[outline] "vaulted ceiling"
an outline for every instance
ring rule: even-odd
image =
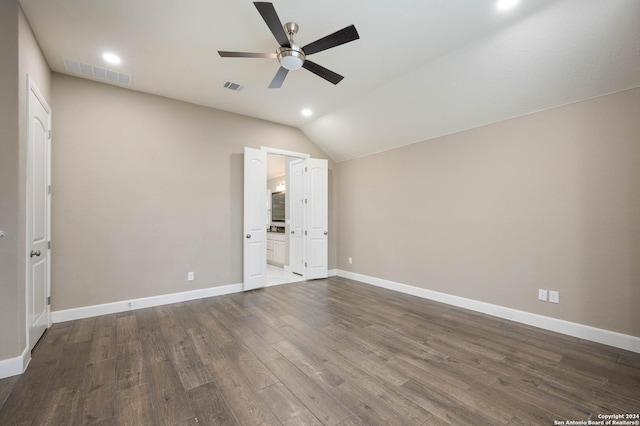
[[[267,88],[279,67],[276,59],[221,58],[216,51],[274,52],[278,44],[250,0],[19,0],[52,71],[75,75],[65,69],[64,58],[132,75],[131,84],[124,87],[297,127],[338,162],[560,105],[640,86],[640,0],[521,0],[512,10],[498,11],[495,0],[328,0],[312,2],[296,0],[273,0],[274,5],[282,23],[293,21],[301,27],[294,40],[302,46],[353,23],[361,39],[316,54],[310,59],[346,77],[336,86],[303,69],[290,72],[280,90]],[[118,65],[106,64],[101,57],[104,52],[116,52],[123,61]],[[225,82],[238,83],[243,89],[236,92],[222,87]],[[299,114],[304,107],[314,111],[310,118]]]

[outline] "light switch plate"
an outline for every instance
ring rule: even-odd
[[[559,303],[559,291],[549,291],[549,301],[552,303]]]

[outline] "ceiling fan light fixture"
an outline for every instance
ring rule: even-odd
[[[305,60],[305,55],[302,51],[297,45],[292,45],[291,48],[286,48],[280,47],[277,51],[277,57],[282,67],[288,70],[296,70],[302,67]]]

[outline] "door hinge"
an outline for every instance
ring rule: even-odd
[[[48,249],[51,249],[51,241],[48,241]]]
[[[306,263],[305,261],[304,266],[307,267],[307,262]]]
[[[306,166],[304,170],[305,170],[306,173],[308,170]]]
[[[307,235],[307,231],[305,229],[304,233],[305,237]]]
[[[48,189],[48,194],[51,194],[51,185],[48,185],[47,191]]]
[[[51,132],[49,129],[47,132],[47,139],[50,140],[51,138]]]
[[[308,199],[305,198],[304,203],[307,204],[308,204]]]
[[[47,305],[51,305],[51,298],[49,295],[47,298]]]

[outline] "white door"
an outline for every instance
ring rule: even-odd
[[[266,284],[266,231],[268,214],[267,193],[267,153],[261,150],[245,147],[244,152],[244,244],[243,269],[244,291],[264,287]]]
[[[290,216],[290,257],[289,262],[292,272],[300,275],[304,275],[304,250],[305,246],[304,231],[304,170],[305,164],[304,160],[295,160],[290,163],[289,183],[290,189],[289,200],[290,206],[289,210]]]
[[[305,185],[305,195],[307,199],[306,210],[306,273],[306,279],[328,278],[328,164],[327,160],[310,158],[306,160]]]
[[[50,292],[50,257],[49,253],[50,223],[50,196],[49,192],[50,178],[50,122],[51,110],[29,77],[29,94],[27,108],[28,123],[27,134],[27,252],[27,288],[26,294],[29,349],[32,349],[47,328],[50,324],[50,310],[48,299]]]

